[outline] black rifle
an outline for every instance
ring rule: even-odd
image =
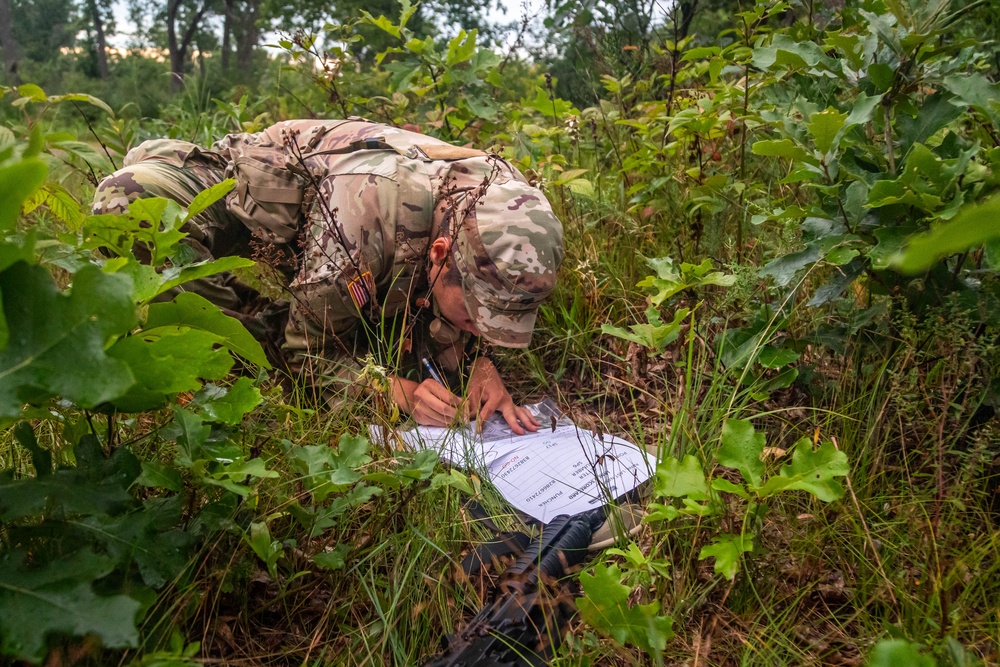
[[[545,526],[540,536],[531,541],[521,556],[502,575],[496,587],[496,598],[479,612],[461,632],[447,636],[445,652],[427,663],[425,667],[536,667],[545,665],[561,638],[563,625],[575,614],[574,592],[551,595],[539,586],[562,578],[568,569],[584,560],[594,531],[603,523],[605,516],[603,508],[575,516],[560,515]]]

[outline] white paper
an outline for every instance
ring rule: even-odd
[[[472,425],[455,429],[421,426],[395,434],[411,449],[436,449],[443,459],[457,466],[485,471],[501,495],[515,508],[543,522],[562,514],[576,514],[596,508],[630,491],[649,478],[651,467],[643,450],[628,441],[608,435],[600,436],[578,427],[566,418],[560,419],[558,407],[547,398],[543,403],[527,406],[543,424],[538,432],[518,436],[513,433],[499,414],[495,414],[484,424],[483,433],[477,435]]]

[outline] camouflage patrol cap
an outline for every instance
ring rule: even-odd
[[[471,318],[485,340],[504,347],[523,348],[529,345],[539,306],[554,289],[557,272],[563,258],[563,228],[545,197],[539,190],[520,180],[512,179],[504,182],[495,182],[469,192],[459,207],[459,219],[465,218],[457,233],[453,251],[462,280],[464,302]]]

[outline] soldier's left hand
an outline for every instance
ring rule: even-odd
[[[493,364],[488,358],[480,357],[475,362],[468,383],[468,394],[471,405],[477,410],[477,430],[481,430],[483,422],[496,411],[500,411],[512,431],[521,436],[527,431],[536,432],[540,424],[527,409],[515,405],[510,394]]]

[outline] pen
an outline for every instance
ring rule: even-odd
[[[440,376],[434,367],[431,363],[428,358],[422,356],[421,361],[431,378],[443,386],[445,384]]]

